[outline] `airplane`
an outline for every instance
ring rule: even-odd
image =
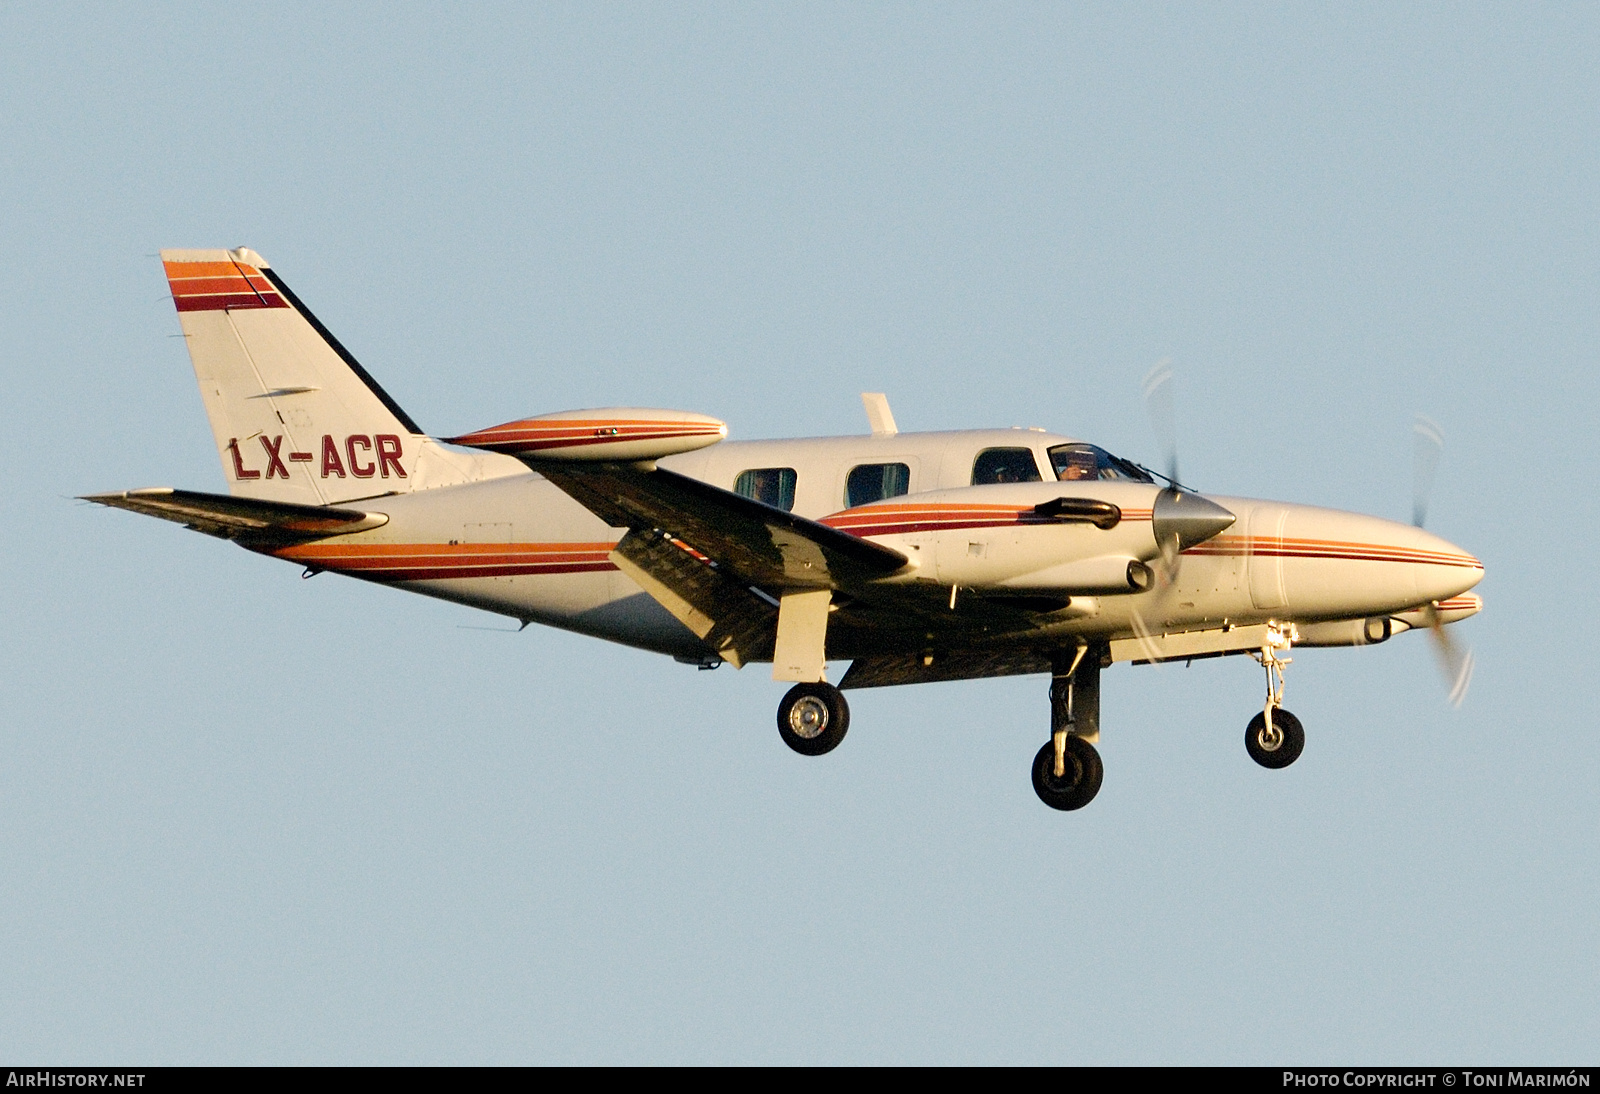
[[[1032,785],[1044,804],[1065,812],[1085,807],[1100,789],[1100,673],[1112,665],[1252,655],[1266,671],[1266,698],[1246,727],[1246,753],[1264,768],[1285,768],[1302,754],[1305,728],[1282,704],[1290,648],[1374,645],[1411,629],[1433,633],[1462,692],[1472,663],[1442,628],[1480,611],[1480,561],[1422,527],[1421,505],[1413,525],[1314,506],[1198,493],[1163,475],[1081,439],[1030,428],[900,433],[883,394],[863,394],[870,434],[730,442],[725,422],[699,413],[626,406],[545,413],[446,438],[426,434],[253,250],[163,250],[161,257],[228,485],[227,495],[160,487],[87,495],[85,500],[177,522],[271,558],[414,592],[659,653],[701,669],[771,663],[773,680],[793,684],[776,710],[780,738],[797,753],[817,757],[838,747],[851,723],[845,690],[1027,674],[1050,674],[1050,734],[1032,761]],[[828,661],[851,662],[836,686],[827,679]]]

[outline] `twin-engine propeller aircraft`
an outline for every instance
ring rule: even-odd
[[[773,679],[794,684],[778,706],[778,732],[795,752],[815,756],[836,748],[850,724],[844,689],[1032,673],[1052,674],[1050,736],[1032,762],[1033,787],[1045,804],[1067,811],[1085,806],[1101,787],[1099,679],[1106,666],[1250,653],[1267,669],[1267,697],[1245,732],[1248,755],[1270,769],[1292,764],[1304,745],[1302,724],[1281,705],[1289,647],[1376,644],[1408,629],[1441,627],[1479,611],[1479,560],[1417,526],[1321,508],[1196,493],[1082,440],[1029,429],[899,433],[883,395],[864,395],[871,435],[731,443],[724,423],[701,414],[637,408],[561,411],[438,440],[425,433],[314,317],[259,255],[243,250],[164,251],[161,255],[229,486],[227,496],[164,488],[91,495],[88,500],[171,520],[316,572],[340,573],[673,656],[691,665],[771,663]],[[852,662],[836,687],[825,678],[832,660]]]

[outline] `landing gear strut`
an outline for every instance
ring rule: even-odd
[[[785,695],[777,710],[777,725],[784,743],[799,754],[810,756],[822,755],[837,747],[847,732],[849,721],[849,708],[840,690],[828,683],[799,683]]]
[[[1264,668],[1267,678],[1267,692],[1263,710],[1255,715],[1247,726],[1245,741],[1247,752],[1255,762],[1268,769],[1280,769],[1292,764],[1301,754],[1305,741],[1304,729],[1298,718],[1281,706],[1284,689],[1284,668],[1293,660],[1276,656],[1279,649],[1287,650],[1298,637],[1294,624],[1268,624],[1267,637],[1260,652],[1251,654]]]
[[[1051,691],[1052,737],[1037,753],[1032,764],[1032,780],[1036,793],[1046,805],[1065,812],[1085,807],[1097,794],[1103,778],[1103,764],[1090,739],[1098,739],[1100,651],[1082,643],[1073,650],[1054,655]]]

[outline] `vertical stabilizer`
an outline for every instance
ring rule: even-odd
[[[232,494],[277,501],[322,505],[486,477],[481,462],[444,449],[430,439],[292,293],[259,255],[242,247],[236,250],[164,250],[161,255],[226,477]]]

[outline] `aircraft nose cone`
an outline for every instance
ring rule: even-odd
[[[1455,544],[1426,532],[1418,534],[1417,564],[1413,566],[1418,595],[1422,600],[1439,601],[1463,593],[1477,585],[1485,574],[1483,564],[1476,558]]]
[[[1169,488],[1158,493],[1153,512],[1153,530],[1157,542],[1164,544],[1176,539],[1179,552],[1208,540],[1233,525],[1237,518],[1232,512],[1199,495]]]

